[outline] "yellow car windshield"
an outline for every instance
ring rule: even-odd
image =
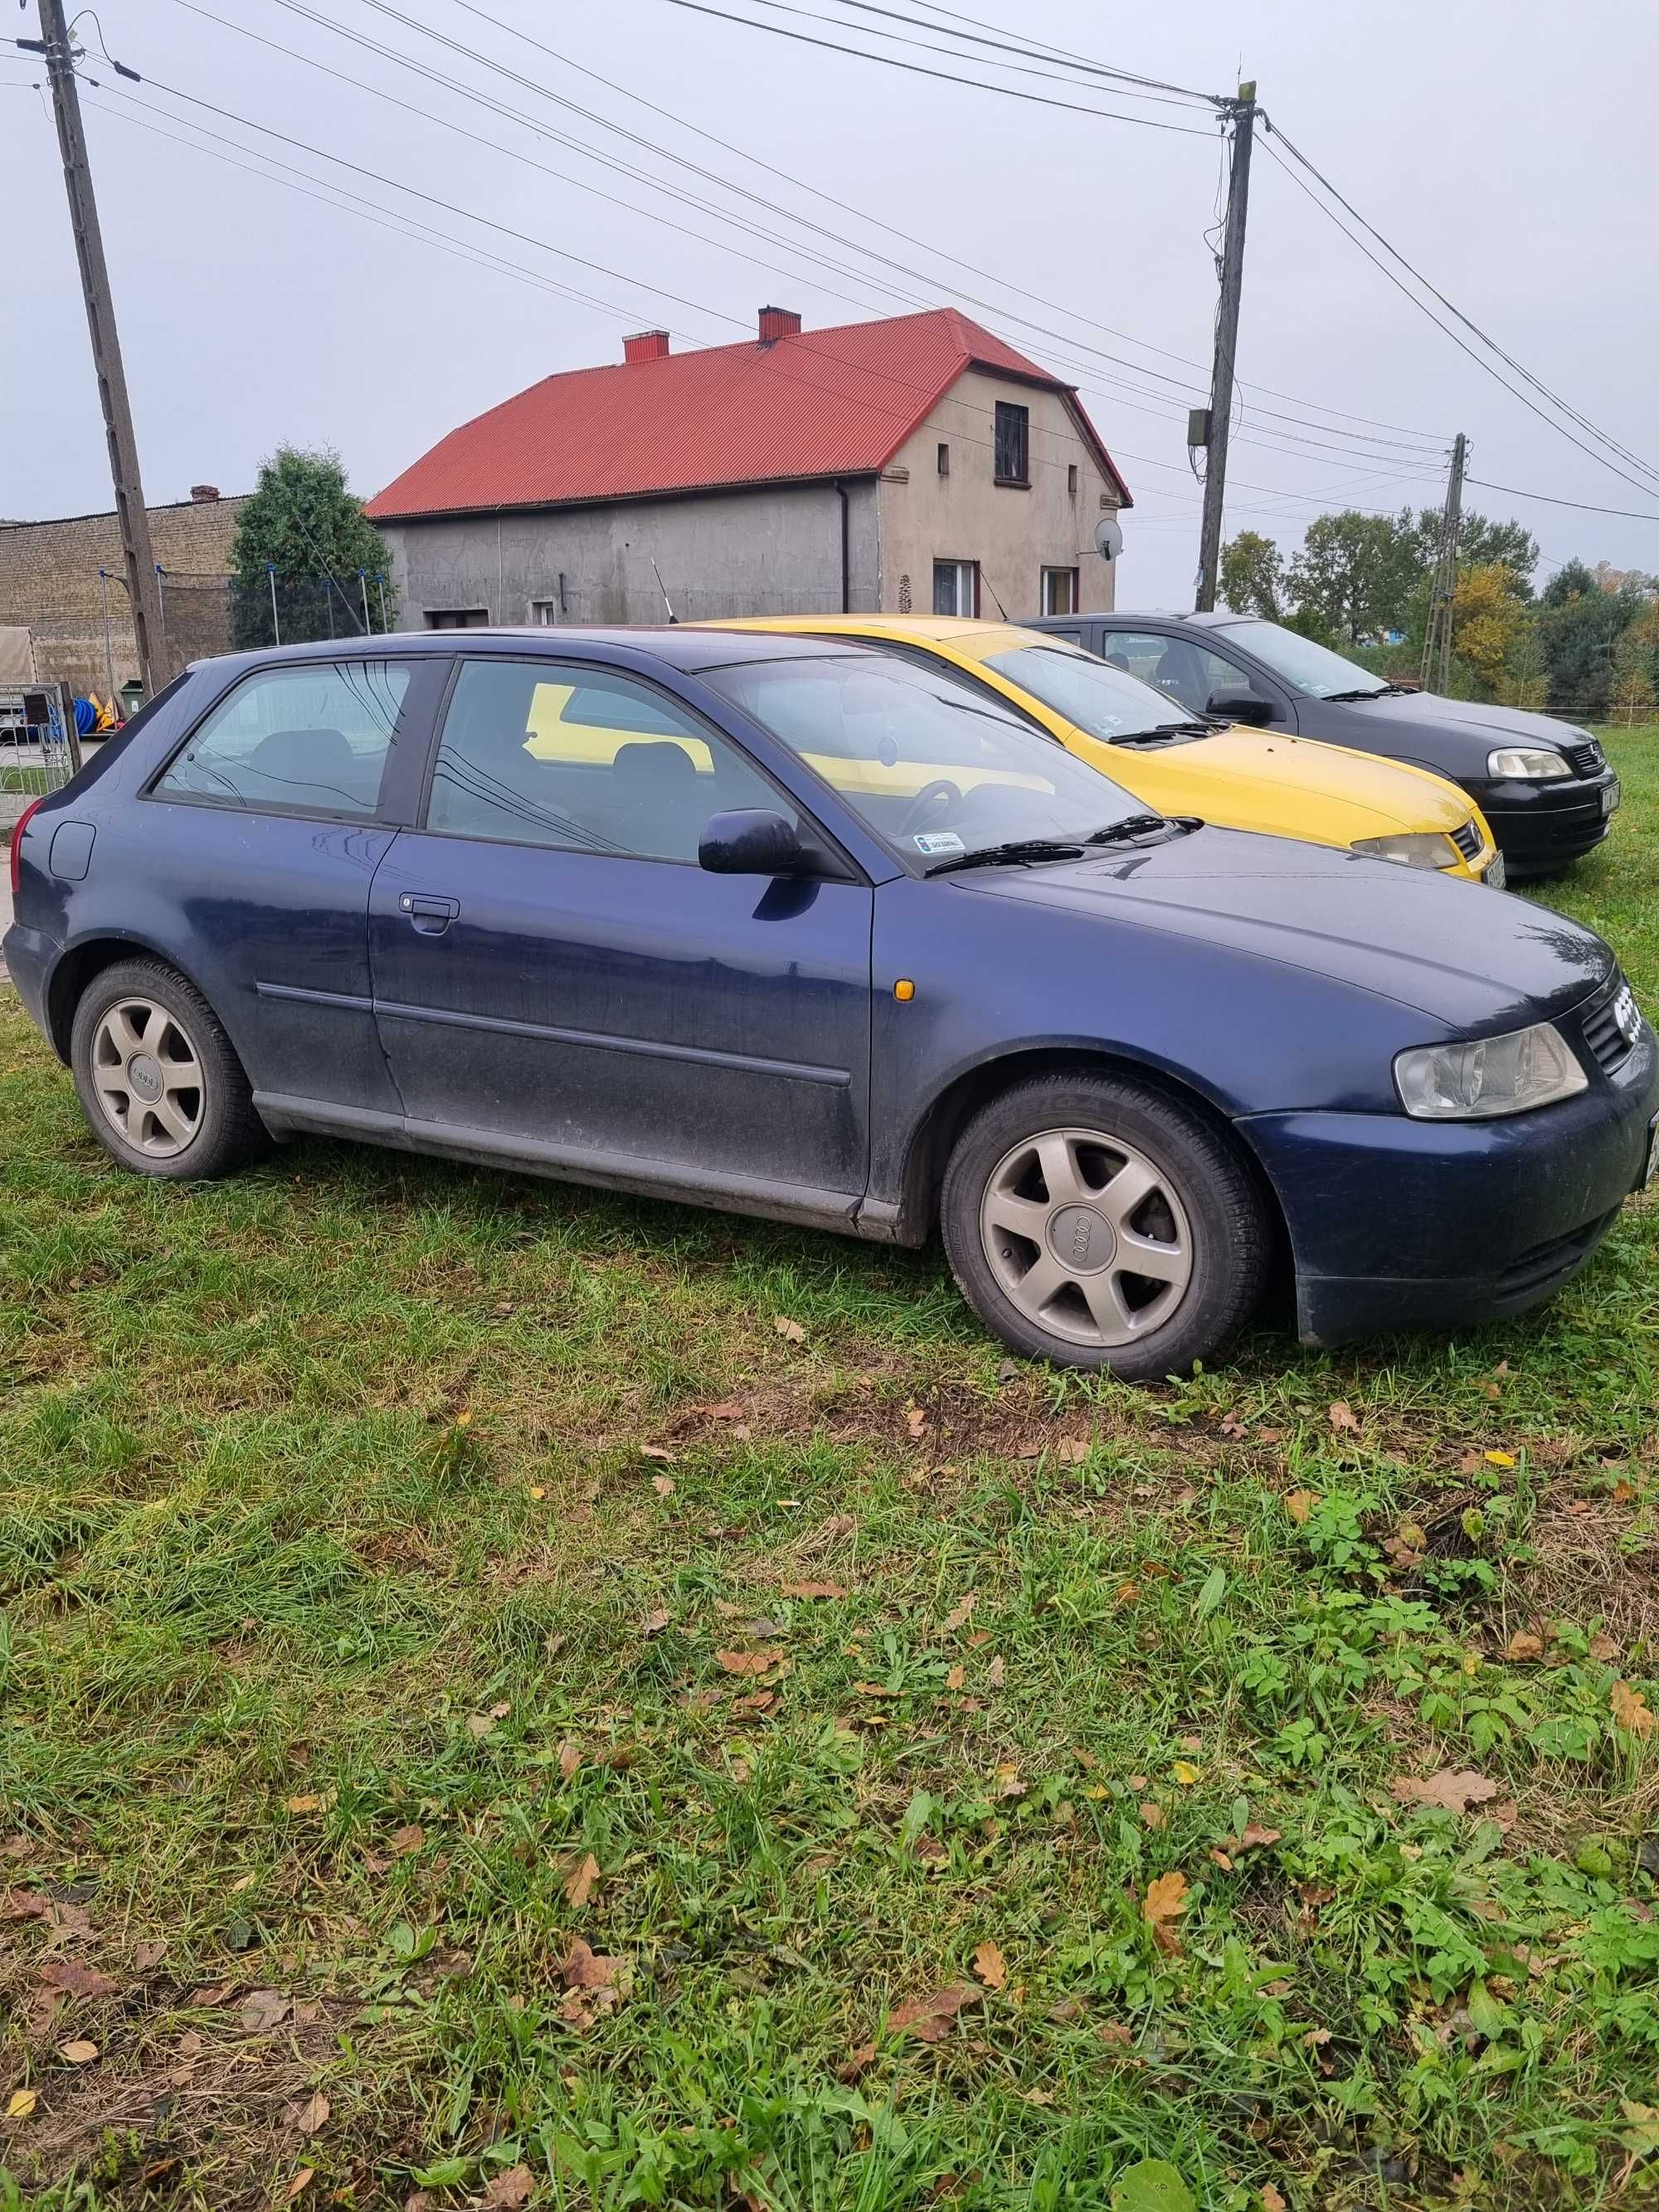
[[[891,655],[844,650],[832,655],[766,659],[702,672],[704,680],[738,706],[831,787],[875,834],[911,861],[947,857],[1024,838],[1076,841],[1146,810],[1146,805],[988,693]]]
[[[1090,735],[1107,743],[1203,729],[1178,702],[1129,673],[1112,667],[1091,654],[1062,647],[1028,646],[988,655],[984,664]]]

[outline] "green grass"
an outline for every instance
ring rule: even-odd
[[[122,1178],[85,1132],[68,1080],[7,1000],[0,1024],[0,2207],[467,2205],[523,2166],[544,2206],[1103,2211],[1139,2161],[1169,2160],[1204,2208],[1573,2207],[1642,2202],[1659,2106],[1659,1771],[1636,1694],[1657,1706],[1659,1206],[1634,1204],[1586,1275],[1542,1313],[1465,1336],[1310,1353],[1270,1327],[1191,1384],[1140,1391],[1004,1362],[959,1304],[936,1254],[915,1255],[362,1150],[306,1144],[226,1185],[187,1190]],[[1614,840],[1548,896],[1611,937],[1650,1012],[1659,1002],[1659,738],[1611,737],[1627,800]],[[1496,1785],[1468,1814],[1402,1804],[1391,1785],[1450,1766]],[[972,1989],[933,2042],[883,2024],[908,1999]],[[1188,1885],[1162,1943],[1146,1912],[1179,1875]]]

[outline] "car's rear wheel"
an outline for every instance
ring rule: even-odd
[[[199,1179],[228,1174],[268,1143],[240,1060],[209,1004],[187,980],[161,962],[136,958],[106,968],[90,983],[77,1005],[71,1030],[70,1060],[78,1094],[94,1133],[120,1165],[136,1173],[169,1179]]]
[[[1182,1371],[1222,1350],[1260,1302],[1272,1253],[1267,1212],[1249,1169],[1230,1138],[1178,1101],[1127,1079],[1077,1073],[1040,1077],[1012,1087],[983,1107],[961,1133],[946,1170],[940,1217],[947,1254],[963,1294],[990,1330],[1017,1352],[1143,1381]]]

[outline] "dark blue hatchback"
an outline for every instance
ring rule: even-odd
[[[92,1129],[125,1167],[181,1179],[223,1173],[272,1139],[313,1130],[920,1244],[937,1223],[963,1291],[988,1328],[1018,1351],[1144,1378],[1212,1356],[1257,1304],[1276,1254],[1289,1254],[1304,1338],[1480,1320],[1531,1304],[1576,1270],[1653,1165],[1659,1053],[1607,947],[1588,930],[1516,899],[1325,848],[1163,819],[1000,706],[915,665],[854,645],[717,630],[432,634],[224,659],[194,668],[19,829],[9,962],[28,1009],[71,1069]]]

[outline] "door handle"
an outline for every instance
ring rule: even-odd
[[[414,928],[422,934],[441,935],[459,912],[459,900],[440,895],[404,893],[399,898],[399,908],[408,915]]]

